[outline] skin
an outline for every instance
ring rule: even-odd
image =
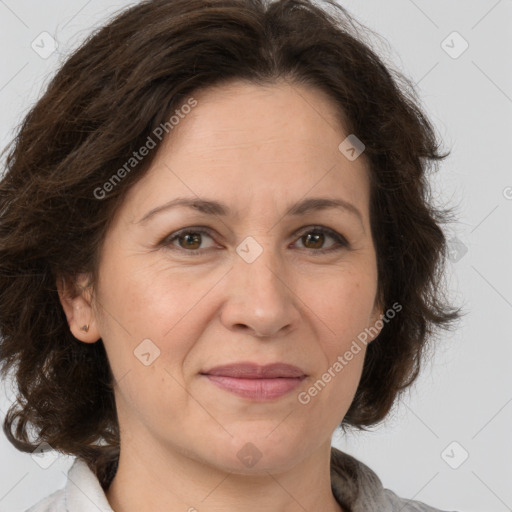
[[[363,156],[351,162],[337,148],[347,135],[334,114],[335,106],[321,90],[282,82],[265,87],[239,82],[195,93],[198,104],[172,131],[145,177],[129,190],[111,225],[102,248],[98,282],[86,289],[87,275],[76,277],[84,291],[73,297],[59,281],[60,298],[73,336],[88,344],[102,339],[116,380],[115,394],[121,433],[121,453],[118,471],[106,495],[115,512],[164,511],[343,511],[331,492],[329,468],[331,437],[352,403],[361,375],[365,352],[364,348],[306,405],[297,401],[298,392],[306,390],[347,350],[359,333],[379,320],[382,310],[377,303],[377,261],[370,229],[369,208],[369,176]],[[198,372],[219,365],[238,361],[285,362],[301,367],[308,376],[294,392],[267,402],[250,401],[218,388]],[[183,208],[170,209],[138,222],[150,210],[180,196],[216,199],[228,205],[238,216],[223,217]],[[355,205],[363,219],[337,209],[318,210],[297,218],[283,216],[288,206],[309,197],[341,198]],[[148,367],[133,354],[143,339],[150,339],[161,353]],[[235,249],[250,235],[264,251],[250,264]],[[342,247],[326,233],[318,242],[307,238],[314,225],[327,227],[344,236],[351,246]],[[178,230],[202,226],[210,228],[210,234],[168,241]],[[237,454],[245,446],[262,456],[252,467],[242,463]],[[186,252],[198,248],[202,253],[195,256]],[[322,255],[319,249],[339,247]],[[89,324],[88,333],[79,327]]]

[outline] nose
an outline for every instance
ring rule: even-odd
[[[221,321],[227,329],[241,333],[248,333],[256,337],[276,337],[289,333],[297,327],[301,318],[299,308],[300,300],[294,291],[294,285],[291,273],[276,263],[277,258],[273,257],[271,249],[265,248],[259,257],[250,264],[241,257],[235,258],[234,266],[230,272],[225,289],[226,297],[221,313]]]

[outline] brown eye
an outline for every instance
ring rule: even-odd
[[[172,249],[182,250],[187,253],[193,255],[203,253],[207,250],[212,248],[212,246],[200,249],[205,237],[212,239],[212,238],[208,232],[202,229],[191,229],[189,228],[175,233],[166,238],[161,244]]]
[[[301,249],[307,250],[316,254],[322,254],[346,248],[350,248],[350,245],[344,237],[331,229],[319,226],[312,226],[308,231],[304,231],[299,239],[303,246]],[[214,240],[207,230],[200,228],[187,228],[170,235],[162,241],[160,245],[170,249],[180,251],[184,254],[189,255],[198,255],[202,254],[215,247],[211,244],[210,247],[201,247],[204,241],[204,237]],[[328,238],[334,241],[329,247],[323,248]]]
[[[322,247],[326,236],[322,233],[309,233],[301,237],[306,248],[319,249]]]
[[[318,226],[318,227],[309,228],[309,231],[303,233],[300,239],[305,249],[321,254],[336,250],[343,248],[348,248],[349,244],[344,237],[331,229]],[[327,248],[323,248],[326,238],[330,238],[336,242]]]
[[[201,234],[197,233],[187,233],[180,235],[177,239],[181,247],[187,249],[198,249],[201,244]]]

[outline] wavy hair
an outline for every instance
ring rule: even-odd
[[[358,390],[341,426],[364,429],[383,420],[400,394],[415,381],[436,328],[449,329],[461,313],[447,302],[442,284],[447,243],[441,224],[450,220],[452,212],[433,205],[427,174],[450,153],[441,154],[435,130],[422,109],[412,82],[380,59],[364,37],[369,31],[333,0],[145,0],[115,15],[107,24],[91,34],[62,64],[41,96],[22,121],[11,143],[6,147],[5,172],[0,183],[0,369],[17,384],[17,396],[2,425],[10,442],[21,451],[32,451],[44,441],[54,449],[84,459],[106,489],[115,473],[120,447],[113,378],[102,340],[92,344],[82,343],[71,334],[57,292],[56,279],[63,277],[71,282],[80,273],[89,273],[95,283],[102,243],[115,212],[129,189],[145,175],[157,151],[151,152],[100,201],[95,194],[160,125],[196,90],[240,80],[267,86],[284,79],[293,84],[310,84],[329,95],[347,133],[354,133],[366,146],[363,154],[370,172],[370,219],[378,266],[378,295],[385,308],[396,302],[403,308],[368,347]]]

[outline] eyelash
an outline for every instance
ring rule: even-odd
[[[347,248],[350,248],[350,245],[345,237],[344,237],[335,231],[322,226],[309,226],[306,230],[299,233],[299,239],[306,235],[311,233],[318,234],[326,234],[335,240],[337,244],[330,248],[324,249],[310,249],[308,250],[320,255]],[[181,251],[191,256],[204,254],[205,250],[201,249],[189,250],[179,247],[171,247],[172,243],[173,242],[183,236],[190,234],[197,234],[206,235],[213,239],[209,229],[199,227],[195,228],[185,228],[170,235],[163,240],[159,245],[176,250]]]

